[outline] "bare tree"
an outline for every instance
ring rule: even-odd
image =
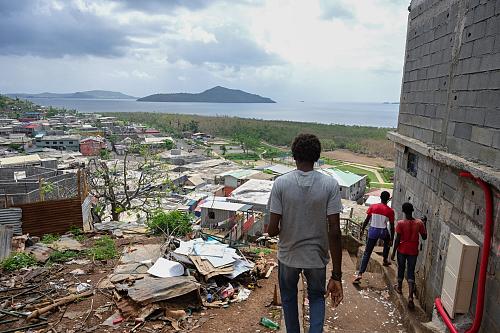
[[[96,158],[91,160],[87,169],[87,177],[90,189],[90,193],[97,198],[100,204],[106,207],[109,205],[111,209],[111,216],[114,221],[117,221],[121,212],[133,210],[140,210],[145,212],[149,215],[151,208],[159,207],[162,197],[166,196],[172,187],[172,183],[169,179],[162,165],[151,153],[148,149],[140,149],[139,154],[130,155],[127,151],[123,160],[108,160]]]

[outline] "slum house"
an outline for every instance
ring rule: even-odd
[[[13,215],[10,213],[21,211],[16,221],[0,221],[0,224],[7,223],[14,223],[18,230],[15,234],[26,233],[36,236],[41,236],[47,233],[54,233],[61,234],[68,231],[71,226],[86,228],[90,220],[90,198],[86,197],[85,180],[82,173],[65,173],[56,169],[52,169],[36,166],[18,166],[16,167],[0,167],[0,214]]]
[[[398,218],[402,218],[401,205],[408,201],[414,205],[417,217],[427,216],[428,239],[422,243],[417,265],[417,279],[419,299],[430,317],[433,313],[434,305],[438,306],[439,317],[450,316],[460,322],[469,322],[461,328],[470,327],[470,318],[477,318],[475,325],[480,325],[480,332],[500,332],[500,220],[499,216],[500,162],[500,49],[500,3],[496,1],[477,1],[453,0],[443,4],[430,0],[411,1],[408,25],[405,58],[397,131],[389,134],[396,147],[396,161],[393,203]],[[471,248],[479,248],[479,255],[467,250]],[[466,253],[472,253],[472,260],[464,260]]]
[[[274,164],[276,165],[271,165],[262,167],[257,169],[260,169],[265,173],[273,175],[273,180],[283,175],[295,170],[295,168],[280,164]]]
[[[235,203],[224,201],[220,201],[215,198],[213,198],[206,201],[198,206],[201,210],[201,224],[202,228],[220,230],[219,236],[227,237],[232,240],[239,240],[252,228],[254,221],[254,213],[251,205]]]
[[[318,171],[325,174],[330,176],[336,179],[340,187],[341,198],[353,201],[357,201],[363,197],[365,193],[367,175],[361,176],[348,171],[344,171],[334,168],[328,168],[326,169],[319,169]]]
[[[99,155],[102,150],[106,150],[107,149],[107,145],[104,139],[100,137],[89,137],[80,141],[80,152],[81,152],[83,156],[95,156]]]
[[[243,184],[251,178],[248,178],[260,172],[261,171],[249,169],[239,169],[237,170],[233,170],[221,173],[216,178],[216,183],[223,183],[225,187],[225,196],[229,196],[232,191]]]
[[[163,161],[170,164],[177,165],[184,165],[190,163],[202,161],[207,159],[205,156],[191,152],[186,151],[181,149],[172,149],[172,150],[160,153],[159,158]]]
[[[251,235],[261,235],[262,233],[267,231],[267,218],[269,213],[268,208],[268,204],[271,192],[274,182],[269,180],[250,179],[242,185],[234,190],[228,198],[228,201],[252,206],[253,210],[261,214],[255,214],[255,221],[253,227],[247,232]]]

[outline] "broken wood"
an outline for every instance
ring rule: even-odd
[[[270,276],[273,270],[277,265],[278,264],[275,263],[271,264],[271,265],[267,271],[265,275],[265,277],[267,280]]]
[[[54,301],[55,302],[51,304],[41,308],[37,309],[30,314],[27,318],[28,321],[36,318],[40,316],[40,315],[50,311],[55,308],[72,302],[82,297],[93,295],[93,291],[87,291],[80,294],[72,294]]]

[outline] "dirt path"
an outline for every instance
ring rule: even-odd
[[[371,273],[367,273],[363,274],[365,282],[360,289],[351,284],[351,279],[356,269],[348,253],[344,250],[343,259],[343,275],[344,301],[335,309],[331,307],[330,300],[327,300],[324,332],[388,332],[402,333],[406,331],[401,321],[401,317],[395,306],[389,299],[389,294],[387,286],[382,278],[381,274]]]
[[[243,302],[233,304],[226,308],[211,309],[203,312],[204,315],[199,314],[195,315],[210,318],[201,327],[192,331],[196,333],[223,332],[239,333],[258,332],[275,332],[260,325],[259,320],[263,315],[279,323],[281,315],[281,309],[267,306],[273,301],[274,286],[278,284],[277,271],[275,267],[269,279],[258,281],[261,288],[257,288],[252,292],[247,300]]]

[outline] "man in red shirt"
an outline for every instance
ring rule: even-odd
[[[384,241],[383,257],[385,266],[390,265],[389,256],[390,248],[393,240],[394,230],[394,210],[388,206],[388,202],[390,199],[390,192],[384,191],[380,194],[381,203],[371,205],[367,211],[367,215],[361,230],[361,235],[369,222],[370,223],[370,227],[368,231],[368,236],[363,256],[358,273],[354,278],[353,283],[357,284],[361,281],[362,275],[366,270],[372,252],[379,239]],[[390,234],[386,227],[390,226]]]
[[[416,219],[412,216],[414,209],[411,203],[406,202],[402,206],[402,210],[405,215],[405,219],[397,222],[396,229],[396,236],[393,251],[391,258],[393,261],[397,250],[398,274],[398,283],[395,290],[399,293],[402,293],[402,284],[405,272],[405,268],[407,265],[407,278],[409,289],[408,305],[410,308],[414,308],[413,296],[415,289],[415,268],[417,260],[420,235],[424,241],[427,237],[426,226],[422,220]]]

